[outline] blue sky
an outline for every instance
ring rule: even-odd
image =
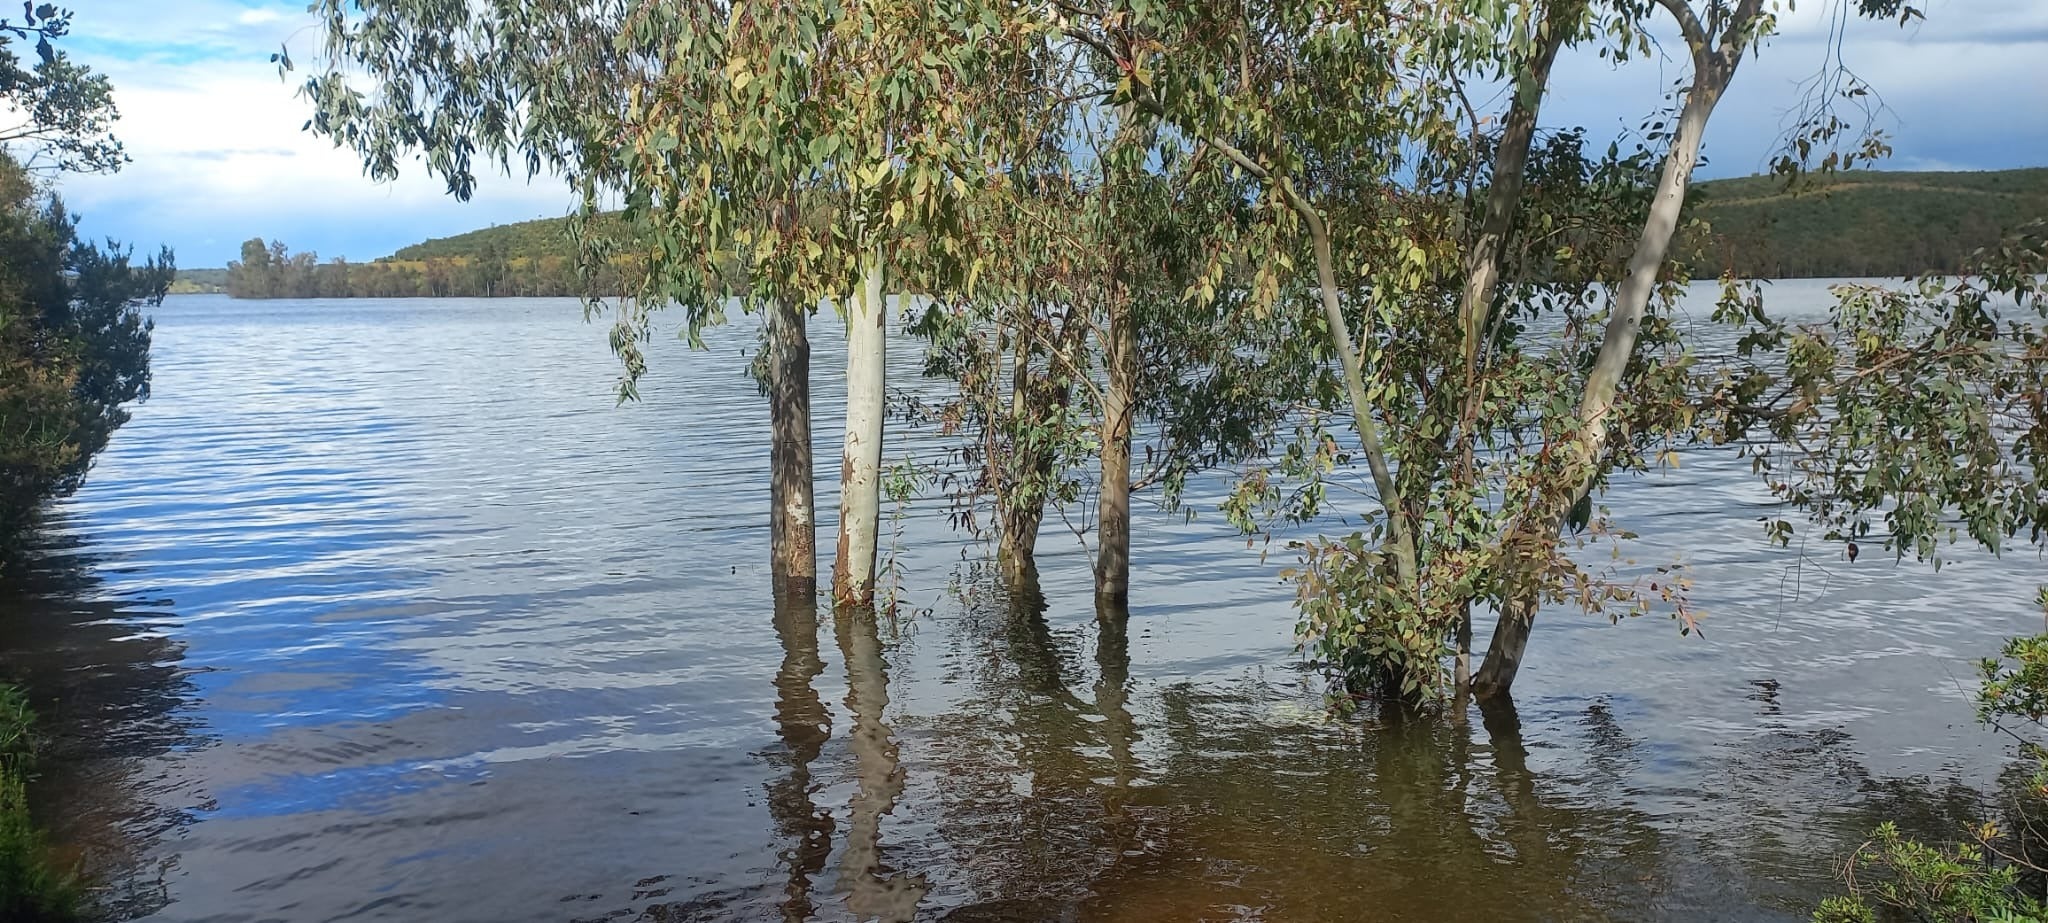
[[[135,162],[116,176],[67,177],[62,190],[91,235],[114,237],[147,248],[168,242],[184,267],[217,267],[234,257],[242,240],[258,235],[329,256],[368,260],[420,239],[566,212],[572,200],[556,183],[493,177],[468,204],[448,198],[442,185],[414,169],[395,183],[371,183],[351,156],[300,130],[309,113],[267,58],[282,45],[310,60],[317,35],[303,4],[233,0],[101,0],[79,7],[69,48],[76,57],[111,76],[123,117],[118,130]],[[2048,0],[1929,0],[1928,20],[1903,30],[1890,23],[1854,23],[1842,47],[1849,66],[1883,95],[1895,169],[1988,169],[2048,165]],[[1817,73],[1828,55],[1823,0],[1809,0],[1782,16],[1782,34],[1746,65],[1710,126],[1701,177],[1753,174],[1770,160],[1803,81]],[[1560,62],[1544,122],[1554,126],[1584,126],[1599,140],[1635,128],[1686,68],[1668,57],[1616,68],[1586,52]]]

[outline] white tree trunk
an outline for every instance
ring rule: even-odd
[[[883,292],[883,271],[879,254],[872,257],[863,279],[862,292],[849,303],[847,313],[847,407],[841,487],[840,527],[834,573],[834,600],[841,605],[867,606],[873,603],[880,507],[880,465],[884,430],[887,315]]]

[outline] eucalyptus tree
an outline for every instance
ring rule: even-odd
[[[635,268],[614,308],[612,344],[624,363],[621,399],[634,397],[656,309],[672,304],[685,309],[681,335],[700,346],[702,328],[723,322],[728,298],[767,315],[768,342],[762,377],[773,417],[772,500],[773,565],[778,587],[799,589],[815,582],[807,314],[823,301],[839,305],[849,324],[849,428],[835,596],[848,603],[872,599],[880,443],[880,387],[886,319],[881,290],[889,258],[913,253],[936,272],[952,271],[962,255],[943,234],[934,245],[903,249],[923,228],[943,224],[962,184],[960,132],[950,131],[976,96],[978,51],[1001,23],[972,0],[935,6],[900,2],[839,3],[822,0],[680,4],[640,0],[527,0],[483,5],[425,0],[322,0],[312,8],[323,24],[324,44],[303,92],[316,111],[308,126],[356,152],[373,178],[389,179],[413,152],[460,199],[472,193],[479,165],[563,178],[581,202],[571,229],[588,279],[622,263]],[[595,234],[590,219],[612,204],[624,212],[616,234]],[[733,292],[720,281],[731,264],[745,279]],[[608,307],[593,294],[585,305],[593,313]]]
[[[1092,49],[1099,71],[1116,79],[1110,102],[1195,146],[1187,168],[1251,178],[1254,221],[1219,247],[1197,299],[1234,288],[1231,267],[1253,267],[1242,283],[1257,301],[1284,311],[1306,306],[1319,322],[1323,360],[1339,368],[1355,449],[1343,449],[1315,417],[1272,467],[1308,482],[1290,494],[1265,470],[1254,470],[1229,508],[1248,527],[1261,507],[1307,520],[1323,506],[1331,474],[1361,460],[1371,482],[1363,529],[1347,537],[1304,541],[1298,578],[1304,644],[1346,681],[1415,700],[1468,680],[1481,696],[1508,692],[1539,606],[1567,601],[1610,615],[1668,608],[1690,628],[1683,576],[1590,569],[1572,559],[1573,533],[1619,531],[1592,516],[1592,498],[1617,473],[1647,469],[1696,423],[1694,363],[1664,307],[1679,281],[1667,258],[1708,121],[1746,55],[1776,23],[1762,0],[1534,0],[1421,4],[1385,0],[1178,6],[1133,2],[1051,4],[1052,32]],[[1586,157],[1572,135],[1535,145],[1549,70],[1564,47],[1597,40],[1611,56],[1647,55],[1668,16],[1692,65],[1676,114],[1646,134],[1655,149]],[[1476,605],[1500,613],[1485,663],[1471,676],[1469,615]],[[1505,112],[1483,115],[1468,88],[1489,83],[1506,87]],[[1899,3],[1871,0],[1863,12],[1898,15]],[[1812,134],[1840,133],[1840,121],[1818,121]]]
[[[1090,110],[1085,101],[1110,94],[1108,87],[1070,69],[1043,110],[1059,131],[1048,134],[1031,169],[1010,169],[971,202],[966,225],[976,248],[986,254],[972,289],[932,303],[915,328],[930,341],[926,373],[954,379],[961,392],[937,411],[945,431],[957,433],[966,471],[955,519],[979,529],[974,509],[984,498],[992,504],[998,558],[1014,576],[1029,570],[1049,506],[1081,537],[1094,533],[1096,591],[1102,600],[1119,603],[1129,594],[1132,497],[1155,488],[1166,505],[1175,505],[1193,473],[1247,457],[1266,445],[1264,435],[1299,395],[1268,363],[1296,333],[1279,317],[1252,322],[1243,289],[1227,287],[1213,298],[1191,299],[1221,232],[1248,223],[1244,184],[1185,174],[1186,147],[1144,129],[1124,131],[1116,114]]]

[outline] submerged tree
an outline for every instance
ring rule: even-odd
[[[1646,469],[1696,430],[1695,364],[1663,306],[1681,279],[1668,258],[1708,120],[1745,56],[1775,23],[1761,0],[1435,4],[1423,16],[1402,4],[1332,2],[1266,6],[1060,6],[1056,33],[1088,46],[1118,80],[1111,100],[1197,149],[1187,169],[1252,178],[1255,221],[1222,248],[1202,297],[1241,283],[1259,300],[1317,318],[1322,359],[1342,371],[1342,409],[1358,442],[1346,450],[1314,410],[1274,465],[1253,472],[1231,509],[1249,527],[1262,507],[1306,521],[1325,509],[1332,474],[1360,461],[1371,482],[1364,529],[1345,538],[1304,542],[1299,581],[1304,642],[1351,687],[1422,699],[1468,681],[1482,697],[1509,691],[1539,607],[1571,600],[1592,611],[1635,613],[1666,605],[1690,627],[1682,575],[1591,571],[1570,556],[1575,533],[1613,534],[1593,513],[1593,499],[1618,474]],[[1676,114],[1646,128],[1653,149],[1586,156],[1576,134],[1538,142],[1536,126],[1552,63],[1564,47],[1600,37],[1607,55],[1649,53],[1648,30],[1665,17],[1675,22],[1693,68]],[[1500,613],[1485,663],[1473,674],[1468,656],[1474,607]],[[1465,89],[1476,78],[1507,85],[1506,112],[1482,116]],[[1808,121],[1806,142],[1847,139],[1839,119]],[[1897,4],[1864,3],[1865,12],[1898,13]],[[1242,283],[1228,273],[1238,266],[1257,267]],[[1287,297],[1306,288],[1306,306]]]

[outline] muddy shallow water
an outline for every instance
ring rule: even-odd
[[[1689,452],[1681,468],[1619,485],[1609,500],[1638,560],[1689,562],[1707,633],[1685,639],[1662,617],[1615,625],[1559,611],[1539,624],[1513,709],[1451,721],[1328,716],[1317,677],[1297,667],[1282,552],[1264,561],[1213,514],[1192,521],[1138,504],[1132,610],[1124,630],[1097,621],[1084,551],[1055,519],[1041,541],[1042,594],[1004,589],[932,503],[913,504],[885,529],[901,574],[897,617],[855,618],[773,605],[767,586],[765,405],[742,374],[751,328],[717,330],[703,354],[658,342],[643,403],[614,408],[606,340],[566,301],[243,302],[189,295],[158,311],[155,391],[0,593],[0,670],[27,683],[53,735],[38,795],[58,839],[99,874],[109,916],[169,921],[943,919],[961,921],[1800,919],[1832,888],[1833,865],[1882,816],[1943,833],[1998,779],[2006,747],[1971,719],[1972,661],[2041,622],[2028,602],[2048,568],[2031,549],[2002,560],[1966,555],[1941,570],[1764,543],[1765,494],[1731,453]],[[818,324],[818,433],[838,416],[829,323]],[[1789,312],[1817,305],[1818,284],[1782,283],[1771,294]],[[837,502],[828,483],[819,492],[824,529]],[[933,448],[898,436],[891,457]]]

